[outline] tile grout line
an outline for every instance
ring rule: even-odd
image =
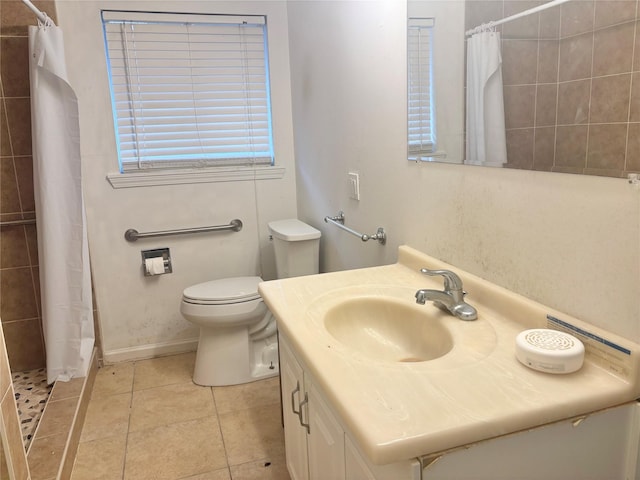
[[[231,470],[224,437],[221,424],[220,417],[216,400],[214,391],[214,387],[208,387],[210,391],[213,402],[215,412],[215,416],[217,421],[218,429],[222,443],[223,448],[225,457],[225,461],[228,474],[230,479],[233,480],[232,477]]]

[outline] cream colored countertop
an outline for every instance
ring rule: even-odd
[[[632,342],[520,296],[403,245],[399,250],[398,264],[265,282],[259,285],[259,291],[278,321],[279,331],[289,340],[306,369],[327,397],[345,427],[372,463],[382,465],[442,451],[560,420],[572,418],[640,398],[640,346]],[[430,309],[447,327],[456,341],[454,348],[444,356],[427,362],[390,363],[369,358],[337,341],[324,329],[323,316],[329,307],[346,298],[361,296],[392,297],[415,305],[414,292],[422,288],[442,289],[442,279],[419,274],[421,267],[453,270],[463,279],[467,302],[478,309],[478,321],[465,322],[440,311],[429,302],[420,308]],[[558,375],[534,371],[519,363],[515,356],[515,336],[524,329],[549,327],[547,314],[579,328],[571,332],[585,342],[586,354],[584,366],[575,373]]]

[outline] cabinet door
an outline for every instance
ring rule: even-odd
[[[293,410],[299,411],[301,399],[304,398],[304,384],[303,371],[281,336],[279,345],[280,353],[280,364],[284,427],[285,431],[285,451],[287,467],[292,480],[309,480],[307,448],[307,429],[301,426],[299,417]]]
[[[309,397],[308,408],[310,431],[308,438],[309,466],[309,472],[310,480],[345,480],[344,443],[344,433],[341,427],[322,398],[321,394],[314,385],[309,385],[308,391]]]

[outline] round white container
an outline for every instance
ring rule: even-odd
[[[567,333],[549,329],[532,329],[521,332],[516,338],[516,357],[523,364],[530,368],[543,372],[558,374],[572,373],[580,369],[584,360],[584,345],[579,339]]]

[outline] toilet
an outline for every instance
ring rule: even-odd
[[[241,384],[277,375],[279,371],[276,321],[258,293],[258,285],[262,280],[258,275],[214,280],[187,287],[183,292],[180,310],[185,319],[200,327],[200,334],[193,377],[194,383],[205,386],[221,386]],[[319,273],[319,247],[320,231],[296,219],[272,221],[267,225],[274,245],[277,278],[285,278]]]

